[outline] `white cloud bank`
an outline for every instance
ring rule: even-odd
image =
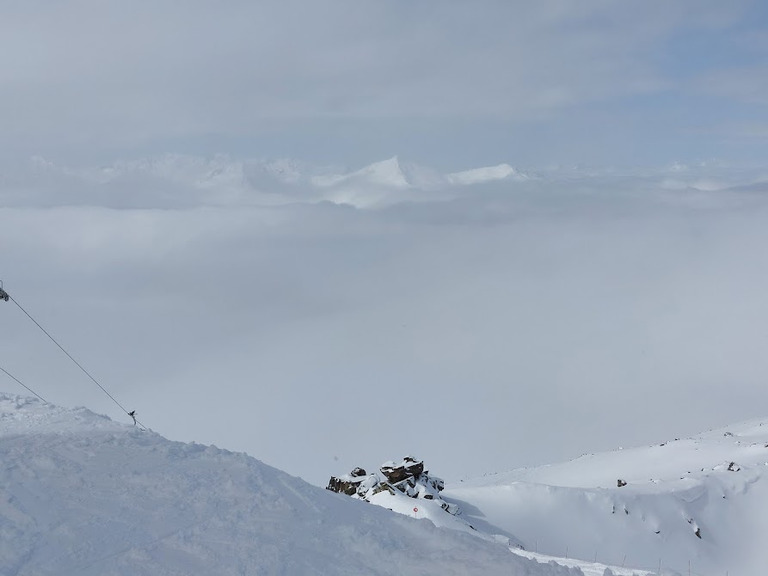
[[[204,441],[243,451],[317,484],[364,461],[384,461],[410,452],[428,460],[436,473],[449,478],[473,471],[495,471],[605,448],[649,442],[763,414],[765,402],[766,250],[766,186],[758,171],[703,166],[646,173],[531,170],[529,180],[507,179],[472,186],[390,187],[378,182],[377,191],[400,195],[373,210],[328,202],[328,187],[312,187],[312,177],[332,170],[311,170],[299,162],[264,163],[216,158],[165,158],[92,169],[35,164],[29,170],[3,174],[0,238],[4,287],[147,424],[173,439]],[[9,303],[1,303],[0,364],[50,400],[63,405],[84,405],[117,416],[112,405]],[[717,191],[694,187],[703,178],[723,183]],[[693,184],[687,187],[666,187],[668,178]]]

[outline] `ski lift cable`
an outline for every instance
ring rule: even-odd
[[[0,370],[13,380],[30,392],[35,396],[41,400],[46,404],[49,404],[44,398],[12,374],[0,366]]]
[[[124,412],[134,420],[137,424],[146,429],[142,423],[135,418],[135,412],[128,411],[124,406],[75,359],[55,338],[10,295],[3,290],[2,298],[6,296],[55,344],[82,372],[95,384]]]

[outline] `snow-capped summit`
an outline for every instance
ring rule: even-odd
[[[374,163],[352,173],[319,175],[311,179],[312,184],[321,191],[322,199],[338,204],[346,204],[361,208],[377,207],[413,199],[411,192],[414,187],[409,181],[401,166],[399,159],[395,156],[386,160]]]
[[[311,181],[318,187],[332,187],[346,185],[353,185],[357,186],[364,185],[380,186],[401,189],[412,187],[401,168],[397,155],[388,159],[371,164],[351,173],[316,176]]]
[[[513,554],[507,546],[448,529],[439,529],[428,521],[413,519],[315,487],[247,456],[204,445],[176,443],[128,424],[118,424],[84,409],[66,410],[24,397],[0,394],[0,575],[21,575],[136,576],[278,574],[315,575],[518,574],[532,576],[572,576],[579,573],[561,566],[536,563]]]
[[[471,185],[500,180],[508,179],[522,181],[529,179],[529,177],[508,164],[503,163],[498,165],[478,168],[447,174],[446,179],[450,184],[457,185]]]

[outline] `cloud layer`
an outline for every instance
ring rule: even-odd
[[[574,456],[586,451],[659,440],[762,414],[766,365],[762,352],[768,315],[762,288],[766,282],[766,187],[759,174],[719,167],[674,167],[654,173],[594,173],[565,169],[459,187],[446,182],[432,189],[377,186],[397,198],[366,210],[324,200],[328,187],[312,188],[312,172],[292,172],[299,184],[242,184],[234,193],[199,176],[238,173],[223,159],[168,157],[122,166],[122,180],[96,183],[74,203],[83,181],[114,174],[115,167],[81,170],[35,163],[29,175],[16,175],[14,200],[0,210],[4,287],[148,425],[174,438],[209,442],[248,453],[318,484],[354,465],[413,453],[428,460],[436,473],[453,478],[472,470],[491,471]],[[9,303],[3,303],[2,365],[47,398],[63,405],[86,405],[121,418],[114,406]],[[237,166],[259,174],[257,161],[230,161]],[[168,191],[168,195],[142,194],[143,189]]]

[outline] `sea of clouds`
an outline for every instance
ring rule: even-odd
[[[0,173],[0,276],[7,291],[69,350],[127,409],[136,409],[142,421],[171,439],[200,441],[247,453],[318,485],[362,463],[384,461],[411,453],[425,460],[435,474],[451,479],[563,459],[618,446],[650,443],[765,414],[768,312],[764,294],[768,278],[768,174],[760,169],[714,164],[629,170],[556,167],[485,171],[505,177],[458,185],[436,171],[393,159],[363,169],[313,166],[298,161],[233,159],[227,156],[164,156],[93,166],[65,166],[37,157]],[[67,406],[84,405],[117,418],[127,418],[11,303],[0,303],[0,365],[52,402]],[[22,393],[17,384],[6,378],[0,389]]]

